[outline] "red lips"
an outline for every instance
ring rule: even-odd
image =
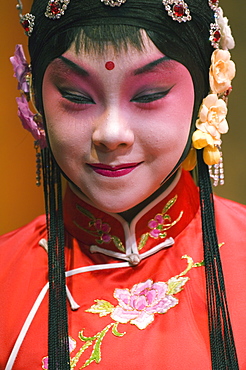
[[[103,176],[110,177],[118,177],[123,176],[131,172],[139,166],[142,162],[137,162],[139,163],[128,163],[122,164],[115,166],[98,163],[94,164],[88,164],[95,172]]]

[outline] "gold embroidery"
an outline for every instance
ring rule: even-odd
[[[148,241],[149,237],[156,239],[160,238],[163,239],[167,237],[167,231],[175,225],[176,225],[183,215],[183,211],[182,210],[176,220],[172,221],[170,215],[166,214],[175,203],[178,197],[176,196],[171,199],[167,203],[164,207],[161,213],[156,214],[155,217],[148,222],[148,226],[150,229],[150,231],[142,235],[138,244],[138,251],[142,250]],[[109,243],[112,241],[117,249],[122,252],[125,252],[125,247],[121,241],[118,237],[110,234],[111,228],[108,223],[103,223],[101,219],[97,219],[91,212],[84,208],[79,205],[76,205],[77,210],[85,216],[90,219],[88,226],[90,228],[85,228],[80,225],[75,221],[73,221],[76,226],[80,229],[89,234],[95,237],[95,240],[98,244]]]
[[[127,332],[118,332],[118,324],[125,324],[129,323],[136,326],[138,329],[143,330],[154,321],[156,314],[164,314],[170,309],[174,307],[179,303],[179,299],[174,296],[182,291],[185,285],[190,279],[187,274],[192,268],[204,266],[204,261],[195,263],[191,257],[185,255],[181,258],[187,260],[187,267],[179,274],[171,278],[166,282],[154,282],[150,279],[144,282],[136,284],[130,289],[115,289],[114,294],[114,298],[119,302],[116,306],[105,300],[96,299],[94,304],[84,312],[98,314],[100,318],[109,315],[113,321],[100,331],[93,336],[89,337],[84,335],[85,328],[79,334],[79,338],[84,344],[71,360],[71,370],[75,368],[82,354],[89,348],[93,346],[89,357],[79,369],[82,369],[94,362],[98,364],[102,358],[102,343],[105,336],[111,329],[111,333],[116,337],[123,337]]]

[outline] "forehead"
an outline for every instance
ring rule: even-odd
[[[152,41],[148,36],[144,30],[139,30],[141,41],[136,45],[129,41],[122,43],[120,41],[115,44],[111,42],[103,42],[103,45],[99,40],[98,43],[94,39],[90,47],[84,47],[84,42],[83,38],[80,40],[78,45],[78,40],[74,41],[70,47],[65,54],[75,54],[78,58],[81,56],[84,58],[95,58],[97,59],[103,57],[107,59],[111,57],[125,59],[123,58],[135,57],[145,54],[161,53]]]

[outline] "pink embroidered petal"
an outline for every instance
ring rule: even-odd
[[[156,290],[154,289],[149,290],[146,294],[145,293],[147,304],[148,305],[152,305],[155,300],[158,299],[158,294]]]
[[[153,314],[149,314],[145,312],[141,312],[141,313],[137,318],[130,321],[132,325],[133,324],[136,325],[139,329],[143,330],[144,329],[151,323],[154,321],[154,316]]]
[[[158,225],[158,221],[154,220],[150,220],[148,223],[148,227],[152,229],[157,227]]]
[[[139,312],[135,310],[136,311],[131,310],[133,311],[128,310],[130,311],[125,310],[122,308],[118,306],[114,309],[114,310],[111,315],[111,318],[116,321],[122,323],[126,323],[133,319],[134,319],[139,316]]]
[[[76,347],[76,342],[73,338],[69,336],[69,352],[71,353]]]
[[[138,296],[135,295],[131,297],[130,306],[134,309],[135,309],[139,311],[143,310],[147,305],[147,301],[145,296],[144,295]]]
[[[177,299],[172,296],[167,295],[164,299],[160,300],[157,304],[147,308],[146,311],[148,313],[157,313],[161,314],[165,313],[171,308],[178,304],[178,299]]]
[[[149,234],[150,236],[154,238],[158,238],[160,233],[161,233],[161,230],[154,229],[150,231]]]
[[[103,223],[101,227],[101,230],[105,233],[109,233],[111,229],[111,228],[107,223]]]
[[[118,301],[120,306],[121,306],[126,309],[129,309],[130,300],[131,296],[129,290],[125,289],[120,289],[116,288],[114,292],[114,296]]]
[[[42,369],[47,370],[48,370],[48,356],[47,356],[43,358],[42,361]]]
[[[138,295],[143,294],[143,293],[146,289],[148,290],[152,287],[153,281],[150,279],[149,279],[142,283],[136,284],[132,287],[132,288],[130,292],[132,293],[130,294]]]
[[[156,290],[158,295],[158,299],[164,298],[167,290],[168,288],[166,283],[164,282],[155,282],[157,283],[153,283],[152,288]]]
[[[164,223],[164,219],[162,215],[161,214],[157,214],[155,217],[155,219],[159,224],[163,224]]]
[[[111,240],[111,235],[105,234],[103,234],[101,238],[104,242],[109,243]]]
[[[102,220],[101,219],[97,219],[94,224],[94,225],[97,230],[101,230],[102,224]]]

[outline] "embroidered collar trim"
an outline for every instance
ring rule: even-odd
[[[199,199],[198,192],[193,181],[188,173],[183,172],[180,180],[176,186],[167,197],[161,195],[152,202],[133,219],[130,225],[120,216],[116,214],[112,214],[101,211],[84,199],[79,199],[68,187],[64,200],[64,219],[65,227],[69,234],[83,244],[83,248],[87,248],[89,255],[90,253],[89,248],[92,246],[91,252],[101,252],[115,258],[120,258],[114,254],[119,253],[123,260],[129,261],[129,254],[134,260],[134,255],[141,256],[144,258],[144,254],[153,248],[162,248],[166,246],[165,241],[169,238],[175,238],[189,223],[195,215],[199,207]]]

